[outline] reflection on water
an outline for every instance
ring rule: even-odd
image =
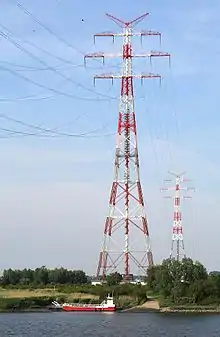
[[[19,313],[17,314],[0,314],[0,337],[12,336],[21,337],[25,336],[28,337],[93,337],[167,337],[220,337],[220,315],[209,315],[175,314],[141,313],[142,314],[132,313],[44,313],[46,314],[38,313]]]

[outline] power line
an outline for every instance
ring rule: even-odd
[[[33,47],[37,49],[39,52],[39,50],[48,55],[55,58],[64,63],[68,64],[69,66],[76,67],[84,67],[85,69],[85,64],[83,64],[79,65],[74,63],[70,60],[67,60],[46,50],[43,48],[38,46],[32,42],[25,40],[22,41],[27,44],[28,44]],[[89,69],[98,69],[103,68],[103,63],[102,66],[98,67],[94,67],[86,65],[86,68]],[[120,64],[119,62],[117,65],[107,66],[110,68],[119,68]]]
[[[18,1],[16,0],[12,0],[21,11],[30,17],[39,25],[52,35],[58,39],[58,40],[66,45],[72,49],[73,49],[79,53],[83,55],[85,55],[85,53],[80,50],[70,43],[65,39],[56,34],[54,31],[41,21],[32,13],[24,6]],[[98,61],[97,59],[96,61]]]
[[[18,67],[18,69],[16,69],[16,71],[21,72],[25,71],[27,72],[32,71],[30,72],[40,71],[44,71],[48,70],[48,67],[36,67],[20,64],[8,61],[2,60],[0,62],[1,63],[13,66],[14,67]],[[55,66],[54,67],[54,68],[59,69],[75,68],[85,68],[85,65],[83,64],[74,64],[72,63],[68,65],[70,66],[66,66],[59,64]],[[87,69],[92,69],[92,70],[96,69],[100,69],[102,67],[96,67],[86,66]],[[116,64],[118,65],[107,66],[110,68],[118,68],[120,64]],[[66,60],[65,61],[66,63],[70,63]],[[25,41],[28,43],[30,42]],[[53,56],[56,57],[56,55]]]
[[[85,56],[85,53],[78,48],[56,33],[53,30],[40,20],[31,12],[23,5],[18,1],[16,0],[12,0],[16,5],[22,12],[30,17],[39,25],[43,28],[49,33],[53,36],[57,38],[59,41],[63,43],[70,48],[76,51],[82,55]],[[98,59],[94,59],[94,61],[95,61],[102,64],[100,60]]]
[[[22,74],[18,73],[15,71],[11,69],[1,66],[0,65],[0,70],[3,70],[8,72],[20,78],[41,88],[46,89],[49,91],[50,91],[59,95],[73,99],[83,100],[88,101],[103,101],[103,100],[107,101],[109,99],[102,99],[96,98],[98,99],[87,98],[79,97],[72,94],[66,93],[56,89],[52,88],[40,83],[33,80],[27,77]]]
[[[2,118],[8,121],[11,121],[20,124],[24,126],[27,126],[31,128],[37,129],[41,131],[44,131],[57,133],[58,127],[52,128],[54,129],[50,129],[42,128],[42,127],[31,124],[29,124],[25,122],[8,116],[4,114],[0,114],[0,118]],[[87,112],[85,113],[79,114],[75,119],[74,121],[63,124],[63,126],[71,125],[72,124],[77,122],[80,118],[80,117],[84,116],[89,113]]]
[[[39,51],[39,50],[44,53],[51,57],[53,57],[62,62],[74,67],[85,67],[85,64],[76,64],[71,61],[73,60],[67,60],[55,54],[48,51],[32,42],[31,42],[26,39],[22,39],[17,36],[20,41],[22,41],[27,44],[35,48]],[[99,69],[103,67],[103,65],[102,63],[100,67],[86,66],[87,69]],[[15,36],[16,36],[10,29],[4,26],[4,29],[9,33]],[[107,66],[110,68],[118,68],[121,64],[119,63],[116,65]],[[43,70],[48,70],[48,66],[47,68],[41,68],[43,69],[37,68],[36,69]],[[56,68],[61,66],[57,64]]]
[[[51,99],[57,96],[59,90],[55,89],[57,92],[57,94],[52,95],[48,96],[30,95],[21,96],[13,98],[4,97],[0,97],[0,102],[10,102],[29,101],[33,101],[46,100]],[[5,71],[10,71],[15,73],[13,74],[19,77],[19,76],[22,77],[19,74],[19,72],[16,68],[16,70],[4,67],[1,67],[1,65],[0,66],[0,70]],[[58,88],[60,88],[66,81],[66,80],[59,83]],[[11,62],[3,61],[2,62],[2,63],[9,64],[11,64]],[[35,81],[37,86],[42,85],[40,84]],[[31,81],[27,76],[26,79],[30,80]],[[83,99],[86,100],[88,100],[88,98]],[[49,89],[47,87],[47,90],[51,90]],[[75,97],[76,96],[72,97],[75,98]],[[97,100],[99,100],[98,97]],[[1,60],[0,62],[1,63]]]
[[[64,137],[81,138],[102,138],[109,137],[115,135],[115,133],[110,133],[101,135],[91,136],[89,135],[91,134],[98,131],[104,129],[102,128],[93,130],[86,133],[76,134],[58,133],[54,135],[50,135],[46,134],[29,132],[6,128],[0,127],[0,130],[11,134],[11,136],[14,134],[20,136],[34,136],[44,138],[62,138],[64,135]],[[13,138],[15,137],[4,136],[0,135],[0,138]]]
[[[61,73],[55,68],[49,65],[44,61],[32,53],[30,52],[14,39],[4,32],[0,32],[0,35],[21,51],[25,53],[30,57],[35,60],[45,65],[45,68],[32,68],[24,65],[22,71],[26,69],[32,70],[36,70],[36,71],[40,69],[45,70],[50,70],[57,73],[68,81],[70,81],[86,90],[92,91],[99,95],[112,99],[116,99],[109,96],[100,94],[95,91],[91,89],[87,88],[81,84],[74,81],[70,78]],[[15,71],[15,70],[4,67],[0,67],[1,70],[9,72],[14,75],[27,81],[40,87],[48,90],[60,95],[66,96],[70,98],[74,98],[86,100],[101,100],[99,99],[93,99],[77,97],[73,95],[59,91],[37,82],[25,76],[17,73],[19,70]],[[99,131],[101,129],[96,129],[89,132],[84,133],[80,134],[70,134],[53,130],[48,129],[26,123],[22,121],[13,119],[9,117],[1,115],[1,117],[32,128],[49,133],[55,134],[60,136],[77,137],[84,137],[89,134]],[[33,43],[25,40],[25,42],[39,50],[43,51],[45,53],[73,66],[84,66],[82,65],[77,65],[58,56],[46,51],[42,48],[37,46]],[[25,132],[17,130],[4,128],[0,128],[0,130],[13,134],[24,135],[33,136],[31,135],[44,136],[36,133]],[[37,98],[32,95],[27,96],[19,97],[13,100],[39,99],[45,99],[54,97],[55,96]],[[9,29],[0,24],[3,29],[13,34]],[[0,98],[0,101],[13,101],[10,99]],[[110,136],[116,133],[104,135],[102,136]],[[17,3],[18,7],[22,4]],[[50,33],[52,32],[49,28]],[[40,23],[40,21],[37,22]]]
[[[79,83],[71,79],[73,78],[69,77],[68,77],[53,67],[48,65],[45,61],[42,60],[38,57],[30,52],[25,48],[23,47],[17,42],[6,34],[4,32],[0,31],[0,35],[8,41],[13,45],[20,50],[25,53],[33,59],[36,60],[47,67],[49,68],[47,69],[53,72],[54,72],[73,84],[86,90],[90,92],[96,93],[97,95],[108,98],[107,100],[112,99],[116,99],[116,97],[111,97],[111,96],[99,93],[98,93],[92,89],[88,88],[82,84]],[[99,98],[94,99],[90,98],[90,99],[87,98],[86,100],[94,101],[99,100],[105,100],[106,102],[106,99],[97,99]],[[82,100],[86,99],[85,98],[74,96],[74,98]],[[0,25],[4,30],[5,28],[1,23]]]
[[[37,130],[62,136],[73,137],[83,137],[87,135],[91,134],[104,129],[109,123],[104,127],[96,129],[83,133],[77,134],[73,134],[57,131],[50,129],[44,128],[34,125],[24,122],[20,120],[15,119],[11,117],[5,116],[7,115],[0,114],[0,118],[3,118],[9,121],[12,121],[22,125],[25,126],[36,129]],[[20,133],[20,131],[16,131],[19,133]],[[14,129],[13,131],[15,131]]]
[[[16,102],[16,103],[20,101],[26,101],[43,100],[50,99],[55,97],[58,95],[53,95],[49,96],[39,97],[36,95],[29,95],[27,96],[21,96],[13,98],[9,99],[11,98],[0,97],[0,102]],[[0,69],[1,71],[1,66]]]
[[[48,70],[48,67],[36,67],[20,64],[8,61],[5,61],[1,60],[0,63],[6,64],[15,67],[19,68],[15,70],[19,71],[44,71]],[[72,64],[68,66],[66,64],[64,67],[63,63],[61,64],[57,64],[59,65],[54,66],[54,68],[59,69],[65,69],[71,67],[79,68],[85,66],[82,64]]]

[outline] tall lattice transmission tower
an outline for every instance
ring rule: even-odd
[[[180,261],[186,256],[184,244],[183,231],[182,221],[181,204],[181,199],[188,199],[192,197],[188,196],[181,196],[181,192],[183,191],[187,191],[194,190],[194,188],[192,187],[181,187],[181,184],[185,182],[189,181],[189,179],[184,179],[183,175],[184,177],[185,172],[178,174],[171,172],[168,173],[175,177],[175,185],[172,187],[165,187],[160,190],[163,191],[173,191],[174,195],[172,196],[167,196],[164,198],[172,198],[174,201],[173,205],[174,209],[173,215],[172,238],[171,249],[170,254],[170,258],[174,258],[178,261]],[[172,182],[172,179],[166,179],[165,182]]]
[[[121,53],[115,54],[108,54],[101,52],[89,54],[85,55],[85,60],[89,58],[99,58],[104,62],[104,58],[109,58],[120,57],[122,65],[122,74],[106,74],[94,76],[94,81],[97,79],[110,79],[113,83],[114,79],[121,79],[121,87],[118,120],[117,136],[117,140],[114,165],[114,178],[110,194],[109,203],[109,212],[104,225],[104,237],[97,268],[97,277],[104,278],[108,274],[117,271],[123,273],[125,280],[130,280],[133,274],[146,274],[147,268],[153,264],[153,256],[150,245],[149,231],[147,219],[144,208],[144,202],[140,180],[139,169],[139,162],[137,140],[137,128],[135,119],[133,79],[140,79],[140,80],[157,78],[161,80],[161,75],[150,73],[134,74],[132,70],[132,62],[134,58],[148,57],[150,60],[155,57],[170,57],[169,53],[154,51],[142,54],[133,53],[132,42],[132,38],[138,35],[141,39],[145,36],[157,36],[161,39],[161,33],[155,31],[149,30],[134,32],[133,28],[150,14],[146,13],[136,19],[128,22],[123,21],[111,15],[105,14],[121,28],[123,32],[117,33],[111,32],[95,34],[94,39],[97,37],[111,37],[114,43],[115,37],[121,37],[123,41]]]

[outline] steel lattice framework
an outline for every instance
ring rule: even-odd
[[[136,57],[147,57],[151,60],[154,57],[160,57],[167,56],[170,60],[170,54],[161,52],[154,51],[144,54],[134,54],[132,47],[132,37],[138,36],[142,39],[145,36],[158,36],[161,40],[161,33],[149,30],[138,32],[133,31],[134,26],[150,14],[147,13],[130,22],[125,22],[111,15],[105,14],[124,30],[120,33],[115,33],[111,32],[94,34],[94,42],[97,37],[111,37],[114,43],[115,37],[123,37],[122,53],[116,54],[106,54],[102,52],[89,54],[85,55],[85,61],[89,58],[99,58],[104,62],[105,58],[121,57],[122,63],[122,71],[121,75],[113,74],[94,75],[94,81],[97,79],[110,79],[113,83],[114,79],[121,79],[121,88],[118,121],[117,138],[114,167],[114,179],[110,193],[109,206],[109,213],[105,222],[103,243],[99,258],[97,272],[97,277],[103,278],[110,273],[123,270],[125,280],[130,280],[133,270],[137,273],[146,275],[147,267],[153,265],[153,257],[150,244],[148,223],[144,208],[144,203],[139,172],[139,164],[137,140],[137,128],[135,118],[134,102],[133,79],[140,79],[140,80],[156,78],[161,79],[160,75],[151,73],[133,74],[132,67],[132,60]]]
[[[185,172],[178,174],[172,172],[168,172],[175,177],[175,185],[174,187],[162,188],[161,191],[173,191],[175,196],[171,197],[169,196],[165,198],[172,198],[174,201],[173,207],[174,207],[173,219],[172,234],[172,241],[171,245],[170,258],[174,258],[178,261],[181,261],[183,257],[184,258],[186,257],[184,244],[183,233],[182,219],[181,206],[181,199],[188,199],[192,197],[188,196],[181,196],[181,191],[185,191],[194,190],[194,188],[192,187],[180,187],[183,182],[189,181],[188,179],[184,179],[183,177],[185,173]],[[173,181],[169,179],[168,179],[164,181]]]

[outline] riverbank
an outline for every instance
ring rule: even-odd
[[[125,309],[123,309],[119,308],[115,311],[123,314],[124,313],[147,313],[152,313],[171,314],[175,313],[192,314],[220,314],[220,308],[213,309],[203,308],[179,308],[175,308],[177,309],[165,307],[167,308],[154,308],[146,306],[136,306],[131,308]],[[16,308],[0,309],[0,314],[11,313],[44,313],[44,314],[63,311],[61,310],[63,309],[52,309],[48,307],[30,308],[32,307],[28,308]]]
[[[72,292],[56,291],[56,289],[21,289],[8,289],[0,288],[0,312],[28,312],[32,313],[41,312],[46,312],[56,311],[52,306],[52,302],[55,300],[61,303],[67,302],[84,303],[89,303],[98,304],[101,300],[100,296],[93,294],[77,292],[73,287]],[[121,312],[142,313],[147,312],[170,313],[176,313],[180,312],[185,313],[220,313],[220,306],[216,304],[206,305],[192,305],[194,304],[178,305],[172,303],[153,295],[149,296],[147,300],[141,300],[136,296],[131,294],[130,296],[120,295],[115,297],[115,303],[118,311]]]
[[[210,308],[205,307],[207,306],[199,306],[197,307],[187,307],[183,308],[181,307],[177,308],[167,307],[161,308],[159,311],[162,313],[216,313],[220,314],[220,307]]]
[[[173,308],[172,306],[168,307],[161,307],[159,301],[157,300],[151,299],[140,305],[134,306],[134,307],[122,310],[122,312],[139,313],[155,312],[160,313],[205,313],[216,313],[220,314],[220,306],[216,305],[205,306],[201,305],[194,305],[178,306],[173,304]]]
[[[66,301],[86,303],[99,303],[99,296],[92,294],[88,294],[77,292],[66,293],[55,289],[46,288],[44,289],[14,289],[0,288],[0,312],[49,312],[52,306],[52,302],[55,300],[61,303]]]
[[[71,288],[67,288],[68,292],[65,292],[65,289],[59,290],[49,288],[41,289],[14,289],[0,288],[0,312],[42,312],[57,311],[52,307],[52,302],[56,301],[60,303],[69,302],[87,304],[85,303],[94,304],[99,304],[104,299],[108,292],[107,292],[102,288],[91,288],[92,291],[100,292],[100,294],[85,293],[77,291],[76,286]],[[139,299],[134,291],[136,289],[133,287],[132,289],[135,294],[127,295],[119,295],[115,296],[115,303],[118,309],[121,310],[133,307],[138,305],[142,300]]]
[[[140,305],[135,306],[131,308],[128,308],[121,311],[124,312],[136,312],[134,313],[143,312],[159,312],[160,310],[159,302],[158,301],[153,299],[149,299],[149,300]]]

